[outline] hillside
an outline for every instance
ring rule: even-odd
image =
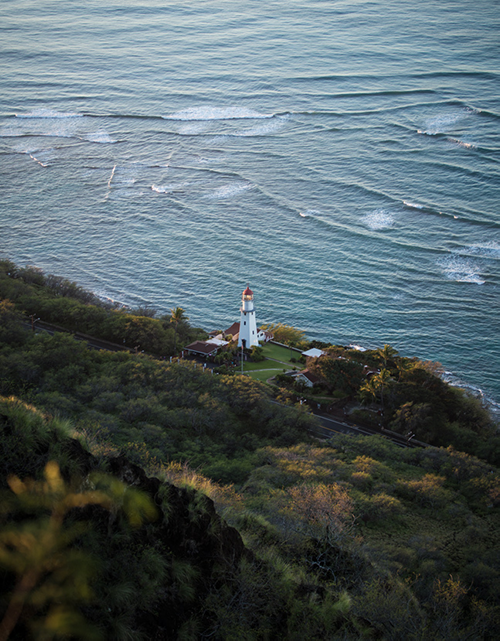
[[[500,619],[500,552],[497,533],[500,525],[500,475],[493,463],[451,447],[401,449],[380,436],[364,437],[337,436],[324,443],[307,435],[315,419],[304,406],[275,404],[271,388],[245,376],[211,374],[189,362],[171,363],[135,353],[92,350],[68,334],[33,333],[19,315],[20,296],[15,304],[1,301],[0,350],[0,481],[3,486],[0,539],[1,590],[0,615],[8,611],[31,549],[21,547],[27,533],[44,532],[57,496],[73,496],[61,522],[59,565],[47,564],[47,549],[36,554],[44,569],[30,592],[10,638],[23,638],[66,638],[147,639],[413,639],[417,640],[494,639]],[[43,479],[56,461],[64,480],[55,494]],[[439,388],[452,404],[457,401],[455,393]],[[425,373],[421,393],[425,399],[430,378]],[[39,486],[19,483],[26,478],[38,478]],[[31,487],[43,501],[29,499]],[[80,589],[67,590],[68,581]]]

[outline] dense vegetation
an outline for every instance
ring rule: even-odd
[[[31,267],[19,268],[11,261],[3,260],[0,263],[0,299],[9,300],[28,317],[54,323],[63,328],[73,332],[80,332],[127,347],[143,351],[162,357],[173,355],[180,347],[206,335],[204,331],[190,326],[180,307],[172,309],[172,314],[155,319],[156,310],[144,309],[130,310],[100,299],[75,283],[58,276],[46,275],[39,268]]]
[[[381,426],[404,435],[411,434],[424,443],[439,446],[453,445],[457,449],[474,454],[496,464],[500,465],[500,434],[491,417],[479,400],[445,383],[439,375],[439,364],[423,362],[418,359],[399,356],[396,350],[388,345],[376,350],[359,351],[337,346],[325,347],[325,355],[311,361],[308,368],[321,380],[320,387],[341,399],[357,399],[365,407],[353,413],[360,423],[370,426]]]
[[[417,640],[494,639],[500,622],[500,562],[498,534],[500,523],[500,474],[483,451],[480,459],[455,447],[402,450],[381,437],[338,436],[325,443],[309,438],[308,429],[316,419],[303,406],[275,404],[269,388],[246,377],[211,374],[190,362],[170,363],[139,354],[91,350],[66,333],[35,333],[21,322],[20,310],[32,313],[26,302],[37,293],[44,298],[48,284],[35,285],[5,272],[0,288],[16,301],[0,301],[0,450],[0,482],[3,488],[0,513],[0,617],[12,610],[13,595],[26,578],[26,560],[35,549],[41,570],[9,638],[90,638],[123,639],[412,639]],[[367,365],[386,378],[368,399],[367,410],[383,410],[390,428],[397,429],[403,404],[426,404],[430,437],[443,446],[453,430],[469,430],[481,443],[494,428],[473,400],[443,384],[429,368],[395,354],[335,352],[333,348],[322,376],[330,392],[341,389],[355,399],[368,381],[355,375]],[[33,532],[46,532],[61,504],[68,505],[52,534],[57,556],[34,546]],[[167,319],[156,321],[179,342],[191,332],[187,323],[181,332]],[[103,308],[103,315],[130,317],[126,313]],[[75,299],[48,293],[47,300],[69,299],[68,309]],[[339,376],[337,363],[356,362]],[[77,305],[101,308],[91,300]],[[39,484],[20,482],[32,476]],[[76,589],[66,589],[71,577]]]

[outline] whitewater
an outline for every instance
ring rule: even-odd
[[[12,0],[0,4],[0,172],[0,256],[70,278],[99,295],[133,307],[148,305],[163,313],[180,305],[193,324],[209,329],[224,328],[237,319],[240,294],[248,282],[255,294],[258,322],[284,322],[303,329],[308,337],[373,348],[390,342],[401,354],[440,361],[453,382],[467,386],[500,407],[500,288],[500,91],[499,11],[496,0],[444,3],[402,0],[309,0],[169,2],[157,0],[97,1],[64,4],[55,0]]]

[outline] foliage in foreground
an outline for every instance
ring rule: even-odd
[[[240,490],[216,483],[178,463],[165,464],[143,452],[142,456],[157,478],[174,481],[178,488],[155,481],[153,495],[161,518],[135,531],[122,519],[109,520],[103,511],[87,508],[86,519],[71,517],[69,528],[91,518],[92,527],[77,537],[76,553],[92,553],[98,572],[88,584],[96,599],[79,605],[78,612],[110,639],[151,638],[152,624],[162,627],[164,638],[333,639],[493,639],[498,613],[498,543],[493,533],[498,530],[498,472],[485,463],[453,450],[399,450],[379,437],[361,438],[340,437],[329,444],[298,444],[287,447],[268,446],[259,452],[260,461]],[[18,473],[23,466],[39,479],[48,460],[57,460],[65,477],[79,478],[80,488],[92,466],[114,468],[116,459],[109,459],[95,442],[100,458],[89,458],[68,435],[72,427],[68,422],[50,418],[14,399],[1,401],[1,469]],[[200,490],[212,497],[230,524],[238,527],[251,554],[245,553],[238,540],[228,534]],[[0,574],[4,607],[14,585],[8,573]],[[187,529],[178,533],[177,517],[183,513]],[[208,570],[206,561],[214,557],[215,565]],[[205,546],[217,543],[217,554]],[[133,472],[127,463],[128,479]]]

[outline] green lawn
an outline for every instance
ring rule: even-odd
[[[269,369],[254,371],[249,371],[248,374],[252,379],[261,381],[262,382],[266,382],[268,379],[277,374],[282,373],[282,368],[280,369]]]
[[[292,356],[298,360],[300,353],[291,351],[290,349],[269,343],[263,345],[263,353],[266,360],[258,362],[245,362],[243,372],[248,374],[254,379],[264,381],[273,376],[286,370],[296,367],[299,371],[304,366],[298,362],[294,363],[289,360]]]
[[[257,362],[244,362],[244,371],[249,371],[267,369],[279,369],[280,372],[284,369],[289,369],[291,368],[275,361],[267,360]]]
[[[283,369],[289,369],[288,367],[274,361],[267,360],[259,362],[245,362],[243,371],[254,379],[265,382],[269,378],[279,373],[283,373]]]
[[[290,367],[297,366],[297,368],[304,367],[297,363],[290,362],[290,358],[293,357],[298,360],[300,356],[300,352],[293,351],[287,348],[277,345],[270,343],[266,343],[263,347],[263,353],[266,358],[273,359],[277,360],[284,363]]]

